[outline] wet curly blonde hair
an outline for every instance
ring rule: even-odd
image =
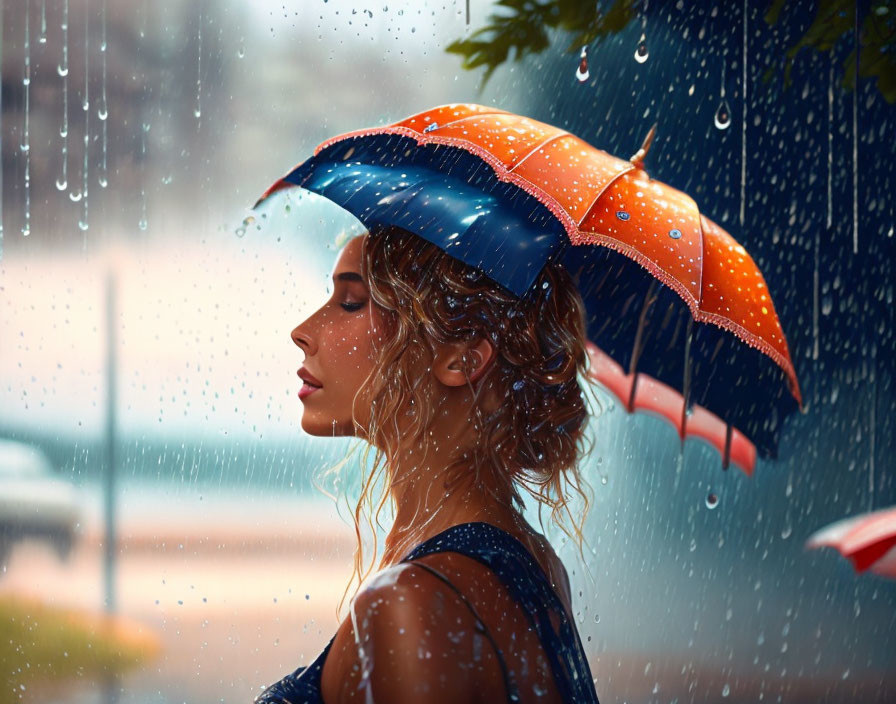
[[[395,226],[370,229],[362,258],[362,271],[373,301],[389,332],[377,354],[373,370],[356,395],[372,399],[368,428],[355,427],[365,444],[364,465],[372,447],[376,453],[353,514],[357,541],[353,574],[337,609],[337,616],[355,577],[359,588],[376,562],[376,545],[364,575],[360,522],[363,506],[373,504],[372,490],[379,480],[383,490],[375,512],[367,511],[370,529],[390,495],[389,473],[383,471],[386,458],[392,456],[399,441],[424,449],[432,440],[426,431],[439,408],[428,398],[422,376],[410,371],[433,360],[435,343],[471,342],[486,337],[495,349],[495,359],[470,388],[474,396],[474,429],[478,436],[471,454],[459,452],[447,469],[473,473],[478,484],[482,472],[491,472],[509,492],[513,507],[523,513],[522,489],[539,501],[539,519],[543,505],[551,508],[551,519],[582,551],[584,523],[594,494],[579,470],[579,462],[594,449],[585,429],[590,415],[585,398],[586,386],[593,392],[585,341],[585,307],[574,283],[565,268],[549,260],[527,296],[519,298],[476,269],[452,257],[419,236]],[[478,392],[490,381],[500,398],[510,400],[486,415]],[[397,434],[399,412],[411,417],[409,427]],[[574,492],[582,502],[580,510],[569,507]]]

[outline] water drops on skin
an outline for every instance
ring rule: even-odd
[[[580,83],[587,81],[590,76],[587,60],[587,46],[583,46],[581,50],[579,65],[578,65],[575,76]]]

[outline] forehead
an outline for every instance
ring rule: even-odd
[[[360,272],[365,235],[359,235],[350,240],[343,248],[338,255],[333,271],[334,275],[339,272],[346,271]]]

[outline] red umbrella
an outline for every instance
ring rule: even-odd
[[[681,438],[692,433],[706,438],[723,453],[725,467],[736,452],[736,463],[750,472],[754,461],[745,445],[752,444],[761,456],[776,457],[782,420],[803,404],[788,346],[764,279],[750,255],[732,236],[700,212],[695,202],[681,191],[649,177],[643,164],[654,130],[631,160],[619,159],[554,126],[491,107],[472,104],[452,104],[432,108],[395,123],[346,133],[324,141],[309,158],[268,189],[256,205],[278,190],[297,185],[326,197],[353,213],[365,226],[395,225],[414,232],[460,260],[476,267],[519,296],[526,295],[547,260],[560,261],[576,281],[586,306],[588,339],[630,376],[626,408],[636,410],[653,393],[652,405],[677,426]],[[724,442],[719,440],[719,423],[724,424]]]
[[[869,571],[884,576],[896,579],[896,506],[840,520],[831,524],[813,534],[806,542],[807,548],[833,547],[852,562],[857,572]]]

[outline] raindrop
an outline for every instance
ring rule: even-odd
[[[138,226],[141,231],[146,231],[148,227],[148,223],[146,219],[142,217],[138,223]]]
[[[197,33],[197,62],[196,95],[196,106],[193,112],[194,116],[197,120],[201,117],[201,65],[202,43],[202,36],[201,32],[202,24],[202,14],[200,8]]]
[[[711,509],[715,509],[718,505],[719,499],[718,495],[711,491],[707,495],[705,502],[707,508]]]
[[[721,130],[727,129],[731,123],[731,112],[727,100],[723,99],[716,112],[714,118],[714,123],[717,128]]]
[[[581,51],[579,64],[575,75],[579,82],[586,82],[590,76],[587,61],[587,46],[583,46]]]
[[[594,623],[600,623],[600,618],[599,614],[595,614],[594,617]]]
[[[646,62],[649,56],[647,47],[644,35],[642,34],[634,54],[635,59],[638,63],[642,63]]]
[[[72,202],[78,202],[82,199],[82,195],[80,191],[72,191],[69,193],[69,197]]]
[[[22,231],[23,236],[28,236],[30,232],[30,102],[30,76],[31,72],[30,57],[30,29],[29,24],[30,0],[26,6],[25,19],[24,54],[24,72],[23,83],[25,87],[23,140],[20,148],[26,155],[24,175],[24,191],[25,195],[24,216]]]
[[[68,0],[63,1],[63,18],[60,26],[63,32],[62,62],[57,69],[58,75],[63,78],[63,100],[62,123],[59,133],[62,139],[61,150],[62,161],[61,166],[61,174],[56,183],[60,191],[67,189],[68,142],[68,42]]]
[[[108,117],[108,113],[106,89],[106,77],[107,73],[106,56],[107,43],[106,40],[106,2],[104,0],[101,9],[101,36],[100,51],[102,55],[101,73],[102,71],[100,105],[98,109],[98,117],[102,124],[102,155],[98,178],[99,185],[104,188],[108,185],[107,174],[107,126],[106,121]]]
[[[47,34],[46,11],[46,0],[42,0],[41,17],[41,27],[40,34],[38,40],[40,44],[45,44],[47,40]]]
[[[730,693],[730,688],[728,683],[726,683],[723,688],[722,691],[722,696],[724,697],[728,697]]]
[[[241,36],[237,54],[239,59],[241,59],[245,57],[245,51],[244,40]]]
[[[792,526],[790,525],[786,525],[788,526],[785,526],[781,533],[782,540],[783,539],[788,539],[792,534]]]

